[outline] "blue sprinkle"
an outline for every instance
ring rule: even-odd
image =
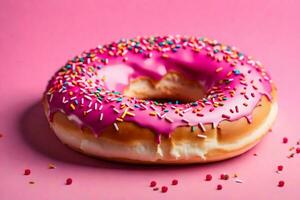
[[[240,73],[241,72],[237,69],[234,69],[233,72],[235,75],[239,75]]]

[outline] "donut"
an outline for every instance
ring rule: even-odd
[[[134,163],[173,164],[204,163],[227,159],[242,154],[254,146],[269,132],[277,114],[277,107],[276,88],[270,76],[265,70],[260,62],[241,52],[236,48],[205,37],[173,36],[160,36],[138,37],[131,39],[123,39],[86,51],[70,60],[51,78],[43,95],[43,105],[49,124],[60,141],[75,150],[91,156],[109,160]]]

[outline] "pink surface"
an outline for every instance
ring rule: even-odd
[[[87,1],[79,3],[74,1],[62,1],[43,3],[39,1],[1,1],[0,6],[0,50],[1,54],[0,81],[1,101],[0,116],[0,132],[3,136],[0,140],[0,199],[108,199],[198,199],[202,197],[209,199],[300,199],[299,186],[300,182],[299,163],[299,154],[288,160],[289,147],[294,146],[300,138],[297,134],[297,129],[300,95],[298,87],[299,61],[299,33],[300,29],[298,9],[300,5],[297,1],[282,3],[278,1],[227,1],[223,3],[211,1],[181,1],[130,1]],[[137,35],[163,35],[169,33],[205,36],[217,39],[222,42],[239,47],[242,51],[254,56],[264,64],[276,83],[279,93],[279,115],[271,133],[255,148],[243,155],[227,161],[211,164],[180,167],[140,166],[125,165],[106,162],[86,157],[70,150],[61,144],[49,129],[39,101],[50,76],[70,58],[86,49],[124,37],[133,37]],[[237,173],[243,184],[235,183],[233,179],[222,181],[216,178],[223,172],[230,174]],[[169,191],[164,194],[148,187],[150,180],[156,180],[160,186],[165,185],[169,186]],[[213,174],[212,182],[202,181],[207,173]],[[73,178],[73,184],[69,186],[64,185],[65,179],[69,177]],[[28,176],[22,175],[25,168],[30,168],[33,173]],[[177,178],[180,183],[176,186],[169,185],[173,178]],[[285,166],[280,174],[275,172],[278,164]],[[276,187],[279,180],[284,180],[286,184],[283,188]],[[285,136],[289,138],[288,144],[282,144],[281,140]],[[223,184],[223,190],[217,192],[216,185]],[[57,169],[48,169],[48,163],[53,163]],[[28,184],[29,181],[36,181],[33,185]]]

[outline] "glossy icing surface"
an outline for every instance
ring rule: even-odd
[[[205,132],[204,124],[211,124],[215,127],[223,120],[235,120],[246,117],[251,124],[251,114],[263,95],[267,96],[270,101],[272,88],[270,76],[265,72],[260,63],[240,52],[236,48],[222,44],[217,41],[204,38],[176,36],[164,36],[162,37],[141,37],[129,40],[125,39],[92,49],[69,61],[57,72],[49,82],[45,95],[49,105],[50,119],[56,111],[60,111],[72,117],[79,125],[91,128],[97,136],[103,130],[112,124],[118,132],[118,123],[125,121],[132,122],[140,126],[150,129],[158,135],[170,135],[177,126],[190,126],[192,132],[196,127]],[[130,82],[139,77],[146,76],[152,79],[159,80],[169,72],[176,71],[204,86],[207,92],[205,96],[197,101],[183,104],[179,102],[162,103],[125,96],[123,92]]]

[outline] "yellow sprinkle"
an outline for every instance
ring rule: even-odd
[[[117,121],[123,122],[123,119],[119,118],[116,118]]]
[[[122,118],[124,118],[127,114],[129,108],[127,107],[123,113],[121,117]]]
[[[152,116],[156,116],[158,114],[155,112],[150,112],[151,117]]]
[[[130,112],[127,112],[127,115],[131,116],[135,116],[135,114]]]
[[[74,104],[71,103],[70,106],[72,110],[75,110],[75,108]]]

